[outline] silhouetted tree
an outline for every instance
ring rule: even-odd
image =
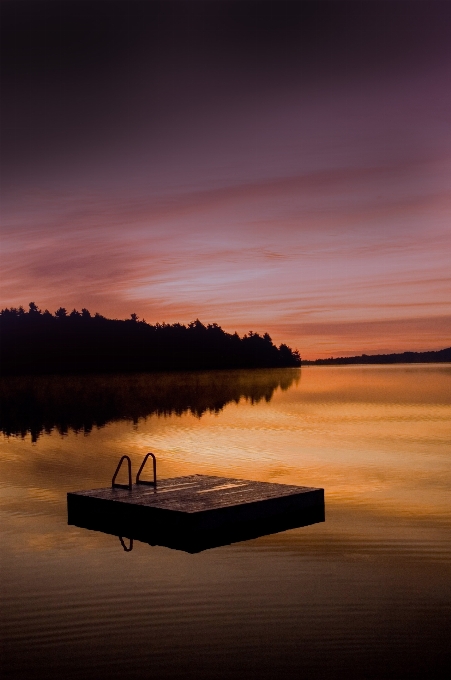
[[[300,356],[284,344],[278,350],[267,333],[263,336],[251,331],[241,339],[237,333],[227,334],[216,322],[205,326],[198,318],[187,325],[161,323],[150,325],[133,313],[127,321],[108,319],[97,313],[92,317],[85,307],[80,314],[75,308],[68,316],[66,308],[60,307],[53,316],[47,311],[42,315],[34,302],[29,304],[30,310],[26,315],[22,307],[5,309],[0,312],[0,325],[2,348],[2,372],[7,373],[68,373],[152,371],[246,368],[300,366]]]
[[[199,319],[196,319],[196,320],[188,324],[188,328],[192,329],[193,330],[201,332],[207,330],[205,326],[201,323]]]

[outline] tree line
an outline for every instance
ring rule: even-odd
[[[411,363],[442,363],[451,362],[451,347],[440,350],[419,352],[407,351],[402,353],[382,354],[369,355],[363,354],[358,356],[321,359],[311,361],[307,360],[302,363],[306,365],[345,365],[368,364],[388,364]]]
[[[32,301],[27,312],[21,307],[0,310],[1,370],[3,375],[38,374],[135,372],[248,368],[272,368],[301,366],[301,359],[298,352],[283,344],[277,348],[268,333],[261,335],[251,331],[241,337],[236,333],[227,333],[216,323],[205,325],[197,319],[189,324],[150,324],[133,313],[128,320],[109,319],[97,313],[93,315],[85,308],[69,312],[61,306],[53,315],[47,309],[43,312]]]

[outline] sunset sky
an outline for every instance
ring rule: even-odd
[[[451,2],[381,1],[249,2],[109,2],[30,2],[2,1],[2,243],[1,307],[27,305],[31,300],[53,312],[61,305],[125,319],[132,311],[149,322],[216,322],[229,332],[268,331],[276,343],[288,342],[307,360],[326,356],[444,348],[451,343]]]

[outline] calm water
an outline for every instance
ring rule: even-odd
[[[322,678],[451,678],[451,406],[451,365],[381,367],[308,367],[297,370],[69,379],[12,380],[2,383],[1,512],[2,672],[7,678]],[[325,487],[326,522],[191,555],[137,542],[131,552],[124,552],[118,538],[66,525],[66,491],[107,486],[120,454],[130,453],[135,469],[148,449],[157,453],[160,477],[199,473]]]

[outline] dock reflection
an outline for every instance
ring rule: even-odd
[[[102,516],[94,516],[88,519],[85,514],[72,511],[68,517],[68,524],[90,530],[100,532],[119,537],[121,547],[127,552],[131,551],[135,540],[154,546],[161,546],[194,554],[210,549],[258,538],[292,529],[304,527],[325,521],[325,505],[313,508],[292,510],[270,518],[236,522],[207,529],[179,529],[175,527],[150,525],[146,522],[132,521],[124,514],[123,518],[117,516],[113,519]]]

